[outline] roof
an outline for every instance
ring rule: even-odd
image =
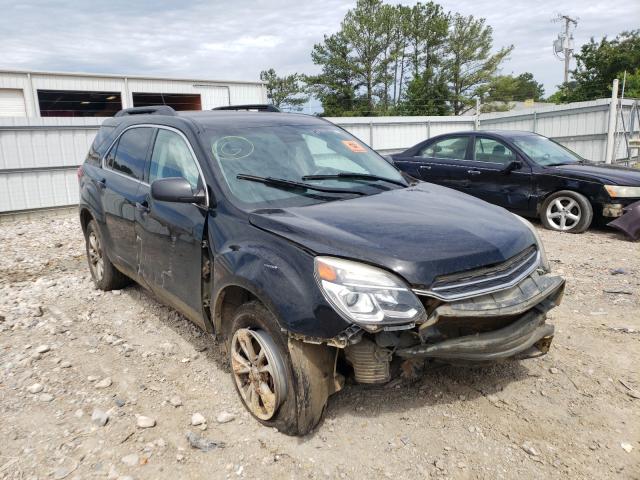
[[[479,130],[458,131],[452,132],[448,132],[444,134],[437,135],[437,137],[453,135],[458,135],[462,134],[467,135],[482,133],[500,136],[507,137],[524,136],[528,136],[537,135],[536,133],[528,131],[510,130],[485,130],[481,129]],[[431,138],[437,138],[435,136]]]
[[[206,129],[212,127],[231,127],[235,126],[250,127],[278,125],[316,125],[330,123],[322,119],[314,116],[296,113],[268,112],[238,111],[212,110],[208,111],[178,111],[171,115],[157,114],[141,114],[126,116],[109,117],[104,124],[117,125],[123,122],[130,124],[146,123],[151,124],[161,124],[172,123],[179,119],[187,119],[201,128]]]
[[[76,72],[43,71],[33,70],[8,69],[0,69],[0,74],[4,73],[21,74],[61,76],[80,77],[91,77],[125,79],[153,80],[166,81],[178,81],[193,82],[209,84],[240,84],[263,85],[267,83],[260,80],[253,81],[237,80],[204,79],[200,78],[169,77],[142,75],[112,74],[100,73]]]

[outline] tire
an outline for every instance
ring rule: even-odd
[[[105,249],[104,244],[95,220],[91,220],[88,224],[85,233],[85,244],[88,263],[92,278],[97,288],[104,291],[108,291],[122,288],[130,283],[130,279],[116,269],[109,259]]]
[[[245,408],[261,423],[288,435],[305,435],[315,428],[321,417],[329,395],[324,390],[318,391],[310,380],[317,373],[305,367],[306,361],[299,361],[294,369],[287,338],[282,332],[274,316],[259,302],[253,301],[240,306],[235,313],[227,342],[233,383]],[[247,343],[248,338],[251,342],[251,350],[258,359],[248,365]],[[328,351],[329,347],[321,347]]]
[[[573,191],[566,190],[557,192],[549,196],[543,203],[540,212],[540,218],[545,228],[552,230],[570,233],[581,233],[587,230],[591,224],[593,219],[593,209],[587,198],[581,194]]]

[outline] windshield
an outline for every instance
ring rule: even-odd
[[[544,166],[548,166],[580,163],[583,159],[575,153],[559,144],[545,137],[536,135],[513,137],[512,140],[522,151],[538,164]]]
[[[250,208],[301,206],[325,201],[349,198],[363,194],[373,194],[407,185],[398,170],[358,140],[337,127],[328,125],[279,125],[248,127],[213,128],[206,131],[206,140],[210,155],[220,168],[225,183],[233,197]],[[318,188],[314,189],[288,188],[280,182],[261,182],[252,180],[248,176],[297,182]],[[316,174],[321,178],[313,178]]]

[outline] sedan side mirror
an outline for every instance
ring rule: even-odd
[[[151,195],[153,199],[161,201],[180,203],[193,203],[202,205],[206,203],[206,196],[203,190],[194,193],[190,183],[185,179],[181,177],[173,177],[155,180],[151,185]]]
[[[518,160],[513,160],[503,168],[502,173],[507,174],[515,170],[520,170],[523,166],[522,162]]]

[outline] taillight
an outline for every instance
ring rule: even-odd
[[[84,171],[82,166],[79,166],[77,170],[77,176],[79,182],[84,175]]]

